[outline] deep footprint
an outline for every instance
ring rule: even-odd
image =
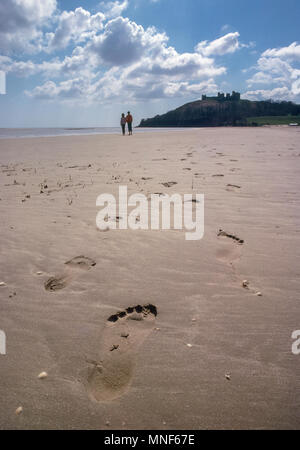
[[[93,362],[88,371],[87,382],[87,389],[90,396],[94,399],[100,402],[110,401],[124,394],[130,385],[133,374],[134,367],[137,350],[152,331],[157,313],[157,307],[151,304],[142,306],[140,305],[129,307],[124,310],[112,315],[108,318],[101,345],[101,362]]]
[[[54,291],[62,289],[66,287],[68,283],[68,278],[69,277],[65,276],[58,277],[52,277],[47,280],[44,285],[46,290],[53,291]]]
[[[66,270],[60,275],[49,278],[44,284],[45,289],[49,291],[55,291],[60,290],[66,287],[75,275],[77,269],[82,270],[88,270],[92,267],[96,265],[96,262],[91,258],[80,255],[73,258],[65,263],[67,266]]]

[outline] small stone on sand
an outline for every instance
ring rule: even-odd
[[[22,414],[23,410],[23,407],[21,406],[16,409],[15,414],[18,415]]]
[[[48,377],[48,376],[47,372],[41,372],[38,376],[39,379],[44,379]]]

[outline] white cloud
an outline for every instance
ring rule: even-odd
[[[105,16],[108,18],[114,18],[120,16],[125,9],[127,9],[129,2],[128,0],[123,0],[125,1],[102,1],[99,5],[100,10],[104,12]]]
[[[213,59],[204,57],[198,54],[188,53],[179,54],[173,47],[167,47],[161,50],[163,51],[154,58],[149,57],[142,59],[138,64],[131,66],[127,72],[127,78],[132,79],[150,77],[153,81],[158,80],[163,78],[177,80],[177,81],[182,79],[186,80],[210,78],[224,74],[227,71],[225,67],[216,67]]]
[[[93,71],[98,65],[96,58],[92,55],[85,51],[84,47],[76,47],[73,51],[71,56],[67,56],[61,60],[59,58],[55,58],[48,61],[44,61],[41,63],[35,63],[31,60],[23,61],[17,61],[12,59],[12,58],[0,56],[0,69],[20,77],[28,77],[33,75],[40,74],[46,77],[65,77],[77,75],[85,76],[89,77],[92,76]]]
[[[99,56],[100,60],[109,65],[115,65],[119,66],[128,65],[142,58],[144,54],[151,52],[159,51],[160,47],[167,39],[165,34],[156,33],[156,29],[152,27],[145,30],[142,26],[135,23],[126,18],[119,17],[109,21],[105,26],[104,33],[98,35],[92,39],[89,48]]]
[[[87,79],[81,78],[73,79],[61,82],[57,84],[52,81],[46,81],[43,85],[35,87],[31,92],[26,91],[26,94],[30,97],[34,97],[40,99],[54,100],[58,98],[65,100],[69,100],[73,101],[75,99],[84,98],[87,96],[90,86]]]
[[[75,11],[63,11],[58,20],[58,25],[55,32],[47,33],[48,45],[49,50],[55,50],[67,47],[72,40],[76,43],[82,42],[94,35],[103,28],[103,23],[106,17],[100,12],[92,16],[90,12],[85,10],[81,7],[75,9]]]
[[[293,42],[293,43],[286,47],[277,48],[271,49],[266,50],[262,55],[263,57],[270,58],[278,57],[279,58],[290,61],[296,61],[300,62],[300,46],[297,42]]]
[[[0,51],[5,54],[20,52],[32,53],[36,51],[40,51],[42,47],[43,34],[40,29],[45,24],[47,20],[51,18],[56,10],[57,4],[56,0],[1,0],[0,5]]]
[[[278,88],[263,90],[248,91],[244,93],[243,94],[243,98],[251,100],[267,100],[271,99],[278,100],[292,100],[292,98],[290,90],[286,87],[276,87]]]
[[[218,55],[222,55],[230,53],[234,53],[236,51],[240,48],[239,38],[240,34],[237,32],[229,33],[211,42],[207,41],[203,41],[199,42],[195,48],[197,52],[205,56]]]
[[[300,82],[300,69],[299,65],[300,59],[300,45],[294,42],[290,46],[279,48],[269,49],[262,53],[254,69],[256,70],[252,77],[247,80],[248,87],[252,89],[244,94],[251,98],[262,99],[271,98],[277,100],[288,100],[300,102],[300,92],[299,88]],[[269,89],[262,88],[263,85],[268,85]]]
[[[41,75],[40,84],[26,94],[32,98],[47,99],[60,99],[67,101],[105,102],[117,98],[125,98],[133,101],[150,98],[163,98],[195,96],[216,91],[218,87],[214,79],[226,73],[226,67],[217,65],[213,57],[208,55],[233,52],[238,42],[239,33],[232,33],[208,44],[205,51],[180,53],[174,48],[168,45],[168,36],[152,27],[145,28],[131,20],[120,16],[108,18],[119,14],[126,8],[128,1],[107,2],[105,11],[92,14],[81,7],[71,11],[57,12],[55,0],[51,0],[53,8],[37,15],[46,18],[51,17],[53,30],[43,34],[43,30],[35,29],[40,34],[40,49],[49,53],[70,47],[74,50],[64,57],[49,58],[49,54],[44,57],[26,60],[0,56],[0,69],[21,77]],[[38,0],[26,0],[30,3]],[[17,2],[22,0],[12,0]]]

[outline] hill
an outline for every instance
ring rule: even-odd
[[[170,111],[165,114],[146,119],[142,119],[139,127],[197,127],[230,126],[257,126],[265,123],[257,118],[266,118],[274,124],[276,124],[276,117],[281,116],[279,123],[282,123],[282,116],[286,117],[286,123],[293,122],[299,123],[299,117],[294,117],[300,115],[300,105],[285,101],[279,102],[275,102],[271,100],[263,101],[253,101],[240,99],[240,95],[234,91],[232,95],[225,95],[219,93],[217,97],[207,97],[203,95],[201,100],[188,103],[174,110]],[[269,119],[273,117],[273,120]]]

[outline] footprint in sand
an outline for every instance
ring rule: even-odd
[[[224,261],[232,266],[234,261],[240,258],[241,254],[240,246],[245,242],[241,239],[220,229],[217,235],[220,240],[220,245],[217,252],[217,257],[220,261]],[[239,245],[231,245],[227,238],[231,239]]]
[[[46,290],[51,291],[55,291],[60,290],[66,287],[73,278],[81,271],[88,270],[92,267],[96,265],[96,262],[90,258],[80,255],[82,256],[77,256],[66,262],[65,261],[66,268],[62,274],[57,276],[51,277],[46,281],[44,285]]]
[[[138,305],[133,307],[129,307],[125,310],[113,315],[108,318],[101,344],[100,351],[101,362],[89,361],[92,366],[88,369],[87,382],[87,389],[90,396],[97,401],[110,401],[122,395],[126,391],[130,384],[133,374],[135,358],[138,349],[153,329],[157,313],[157,309],[152,303],[144,306]]]
[[[241,189],[241,186],[233,184],[227,184],[226,190],[229,191],[235,191]]]
[[[166,188],[172,187],[172,186],[177,184],[177,182],[171,181],[169,182],[160,183],[165,187],[168,187]]]

